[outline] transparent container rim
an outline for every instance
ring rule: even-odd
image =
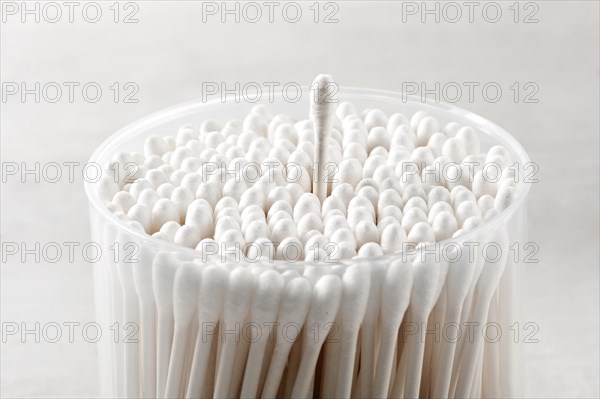
[[[485,131],[491,136],[498,139],[518,156],[517,162],[523,165],[531,161],[521,144],[513,136],[496,124],[474,113],[449,104],[436,102],[416,96],[386,90],[340,86],[339,91],[341,101],[351,101],[355,99],[366,100],[370,99],[377,100],[399,100],[407,104],[418,104],[425,108],[433,108],[446,114],[468,120],[476,127]],[[234,101],[225,101],[218,98],[210,101],[194,100],[169,107],[151,114],[135,121],[118,130],[110,136],[95,150],[88,162],[94,163],[106,156],[108,151],[134,137],[144,134],[147,129],[184,115],[191,113],[205,107],[228,104],[234,104]],[[167,242],[147,234],[143,234],[132,228],[109,211],[102,200],[97,196],[93,182],[85,181],[84,186],[89,202],[93,207],[104,219],[115,227],[121,229],[137,238],[140,242],[166,251],[177,252],[197,258],[200,253],[194,249]],[[532,184],[521,180],[517,182],[518,190],[518,196],[510,206],[492,218],[466,233],[435,243],[442,247],[452,243],[467,242],[481,231],[488,228],[497,227],[506,221],[525,202]],[[403,256],[402,251],[397,253],[374,257],[367,257],[329,263],[325,263],[273,261],[273,265],[291,263],[301,265],[313,265],[324,266],[357,262],[386,262]],[[302,90],[310,90],[306,85]],[[258,101],[255,105],[262,103]]]

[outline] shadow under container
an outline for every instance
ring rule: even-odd
[[[193,396],[210,397],[226,391],[216,386],[225,381],[229,383],[228,398],[252,391],[251,396],[270,397],[263,387],[273,378],[268,373],[282,374],[276,389],[277,397],[292,397],[299,367],[306,367],[301,355],[309,328],[310,314],[305,320],[299,333],[286,336],[291,348],[282,370],[269,370],[278,342],[282,340],[283,325],[268,331],[270,339],[264,346],[246,326],[255,326],[250,308],[239,314],[239,337],[221,334],[230,327],[222,324],[227,315],[219,308],[219,322],[211,337],[212,345],[206,346],[206,325],[195,311],[182,317],[181,302],[197,304],[202,288],[183,284],[177,276],[188,262],[195,262],[200,272],[211,264],[222,268],[229,278],[238,267],[250,270],[256,284],[263,273],[274,269],[284,280],[305,279],[313,289],[321,276],[334,275],[342,282],[344,296],[330,325],[317,327],[327,338],[320,350],[317,364],[310,371],[309,397],[337,397],[351,389],[353,397],[522,397],[521,347],[514,330],[522,327],[520,316],[521,263],[514,246],[522,248],[527,239],[527,197],[530,185],[521,179],[514,184],[519,194],[511,206],[470,232],[436,244],[437,257],[425,248],[381,257],[356,259],[331,264],[289,263],[284,262],[240,264],[203,259],[199,252],[162,241],[140,233],[112,214],[98,196],[93,183],[85,183],[89,200],[92,239],[102,245],[104,256],[94,267],[96,316],[103,332],[98,349],[102,397],[164,397],[166,391],[168,396],[185,397]],[[336,98],[353,103],[359,109],[378,108],[389,114],[399,112],[409,116],[421,110],[445,124],[451,122],[472,126],[479,135],[482,151],[499,144],[507,148],[521,169],[530,161],[519,143],[500,127],[475,114],[449,105],[426,102],[398,93],[366,89],[340,88]],[[231,119],[243,120],[255,104],[213,101],[206,103],[195,101],[167,109],[133,123],[114,134],[97,149],[90,161],[106,165],[117,152],[141,151],[147,136],[172,134],[184,124],[200,125],[206,118],[224,122]],[[353,328],[344,325],[344,306],[355,293],[344,285],[346,273],[358,268],[367,275],[368,299],[363,320]],[[275,113],[282,113],[297,119],[306,118],[310,94],[306,87],[296,103],[279,96],[266,105]],[[226,349],[235,355],[235,365],[231,370],[219,369],[217,358]],[[255,354],[256,346],[264,352],[262,364],[246,364],[247,359]],[[198,356],[207,358],[205,377],[198,383]],[[395,287],[406,287],[396,293],[398,300],[390,302],[388,297]],[[177,319],[191,317],[183,333]],[[343,373],[349,374],[352,382],[349,389],[344,382]],[[178,336],[185,336],[184,344],[174,342]],[[404,300],[410,302],[406,309],[400,309]],[[289,281],[280,294],[283,301]],[[282,317],[280,311],[273,322]],[[391,344],[392,350],[382,351]]]

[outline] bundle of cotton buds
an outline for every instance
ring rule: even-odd
[[[222,252],[267,260],[304,260],[316,262],[382,255],[402,251],[404,245],[442,241],[473,229],[509,206],[516,196],[515,172],[508,149],[496,145],[483,152],[474,128],[453,122],[444,125],[424,111],[417,112],[409,118],[401,113],[388,114],[378,109],[357,110],[351,103],[343,102],[336,107],[332,125],[323,141],[325,158],[316,160],[315,132],[311,118],[297,120],[288,115],[274,114],[264,105],[256,105],[241,123],[232,119],[222,125],[214,120],[206,120],[200,126],[184,125],[172,136],[147,138],[142,152],[118,153],[99,184],[100,193],[110,211],[136,229],[159,239],[203,251],[210,245]],[[323,201],[312,191],[316,167],[327,191]],[[120,173],[115,182],[115,170]]]

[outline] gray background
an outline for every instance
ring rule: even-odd
[[[403,82],[425,82],[432,88],[435,82],[498,82],[504,93],[497,103],[484,100],[479,89],[471,103],[465,92],[458,104],[502,125],[522,143],[532,159],[540,165],[539,182],[533,186],[530,204],[530,239],[540,245],[539,263],[526,265],[525,319],[539,324],[538,343],[526,345],[526,395],[533,397],[599,397],[598,151],[599,123],[599,7],[596,1],[538,1],[537,23],[514,23],[511,2],[499,2],[503,14],[499,23],[486,22],[479,7],[471,24],[466,13],[458,23],[420,21],[419,14],[403,21],[401,2],[338,2],[337,24],[314,23],[310,3],[300,3],[304,15],[297,24],[287,23],[276,10],[274,23],[260,22],[221,23],[216,16],[202,23],[202,5],[190,2],[138,2],[137,24],[113,23],[110,3],[102,3],[103,18],[97,24],[86,23],[76,9],[74,24],[64,20],[54,24],[10,17],[1,26],[1,82],[97,82],[103,89],[102,99],[94,104],[86,102],[77,91],[73,104],[64,98],[55,104],[12,97],[1,103],[1,154],[3,162],[85,162],[99,144],[120,127],[151,112],[201,96],[202,82],[259,82],[297,82],[306,86],[317,73],[331,73],[340,84],[401,91]],[[54,264],[10,257],[0,268],[2,323],[93,322],[92,267],[82,262],[69,263],[66,258]],[[84,342],[79,334],[75,343],[22,342],[10,338],[1,347],[1,396],[6,397],[89,397],[97,394],[97,371],[94,345]],[[89,242],[88,210],[81,179],[56,183],[22,183],[14,178],[2,185],[1,233],[3,242]],[[108,87],[114,82],[138,84],[137,104],[114,103]],[[514,83],[534,82],[539,88],[536,103],[515,102],[509,87]],[[520,19],[533,10],[521,7]]]

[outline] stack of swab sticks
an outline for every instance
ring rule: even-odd
[[[332,79],[322,74],[315,80],[311,97],[311,120],[295,122],[284,114],[273,116],[261,105],[246,117],[241,128],[234,121],[219,129],[213,120],[205,122],[198,133],[192,125],[181,128],[176,137],[148,137],[143,153],[118,153],[107,168],[127,172],[127,163],[138,165],[132,180],[102,178],[96,192],[121,224],[104,222],[105,216],[92,213],[93,231],[103,243],[141,243],[136,234],[152,235],[157,245],[138,244],[132,260],[123,257],[96,267],[98,317],[102,324],[122,332],[104,341],[100,356],[108,394],[115,397],[376,398],[510,397],[516,394],[515,348],[510,337],[489,340],[488,325],[507,330],[514,319],[515,262],[508,250],[515,234],[501,217],[521,192],[507,148],[493,145],[483,154],[475,129],[452,122],[443,127],[425,112],[416,112],[410,120],[400,113],[389,116],[374,108],[360,116],[351,104],[328,102]],[[274,168],[251,182],[237,177],[251,163]],[[221,173],[237,165],[237,173]],[[325,165],[337,166],[331,174]]]

